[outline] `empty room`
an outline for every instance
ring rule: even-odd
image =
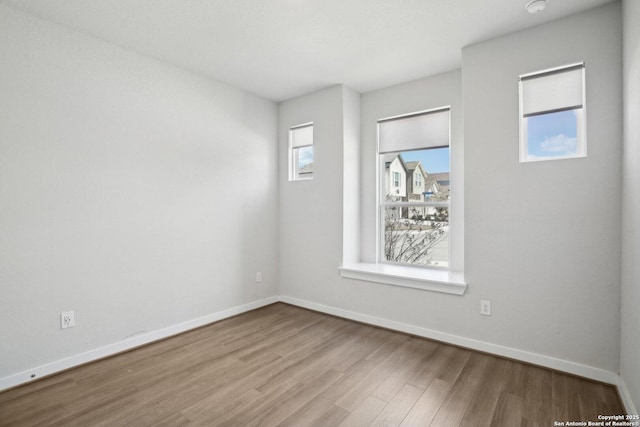
[[[640,426],[640,0],[579,0],[0,0],[0,426]]]

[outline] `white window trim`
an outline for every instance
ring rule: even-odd
[[[339,272],[342,277],[396,286],[405,287],[428,291],[433,291],[457,295],[462,295],[465,293],[467,286],[463,273],[453,272],[445,270],[441,270],[393,264],[354,263],[352,264],[346,264],[338,268]]]
[[[362,283],[377,284],[408,288],[417,291],[436,292],[460,296],[464,295],[468,286],[464,272],[464,197],[464,180],[461,132],[462,128],[460,120],[459,105],[456,101],[455,105],[448,104],[450,112],[450,164],[456,168],[451,170],[451,180],[456,188],[451,192],[450,207],[450,220],[455,228],[451,230],[450,261],[449,270],[392,264],[378,264],[380,232],[371,233],[366,239],[366,246],[359,246],[357,252],[351,251],[343,252],[342,265],[336,268],[341,278],[350,279]],[[379,156],[377,147],[366,154],[367,165],[371,165],[371,181],[376,183],[373,189],[367,186],[365,203],[370,209],[360,212],[355,211],[345,212],[347,220],[343,222],[343,239],[357,239],[358,245],[362,245],[364,228],[356,229],[356,224],[361,224],[363,219],[377,231],[379,227],[379,196],[380,168],[378,164]],[[367,138],[377,138],[377,117],[366,117],[367,123],[364,132]],[[361,185],[362,175],[357,178],[350,176],[349,187]],[[405,114],[399,114],[393,117],[401,117]],[[343,250],[347,249],[343,241]],[[356,215],[356,219],[349,215]]]
[[[313,180],[314,173],[300,174],[299,170],[298,159],[294,152],[303,148],[310,147],[314,147],[313,142],[310,144],[293,147],[293,142],[292,133],[297,129],[308,127],[313,127],[314,123],[313,122],[309,122],[290,127],[288,135],[288,147],[289,169],[289,181],[306,181]],[[315,160],[315,149],[314,151],[314,162]]]

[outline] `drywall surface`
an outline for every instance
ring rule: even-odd
[[[279,231],[280,294],[285,295],[302,295],[314,301],[323,301],[326,293],[335,289],[338,278],[338,267],[342,261],[343,197],[342,193],[343,173],[343,107],[345,87],[335,86],[327,89],[287,101],[279,104],[279,157],[281,166],[279,173]],[[288,181],[288,131],[290,127],[313,121],[314,141],[314,175],[312,180]]]
[[[342,249],[342,205],[352,184],[342,182],[346,167],[341,126],[345,126],[344,102],[338,87],[280,103],[280,161],[286,164],[287,128],[310,120],[317,124],[317,174],[313,181],[288,182],[286,169],[280,171],[280,251],[281,295],[342,311],[414,326],[448,336],[546,357],[549,366],[559,359],[605,372],[618,372],[619,366],[621,234],[621,21],[619,4],[614,4],[463,49],[463,69],[361,95],[360,206],[363,221],[360,239],[361,260],[370,262],[375,259],[375,124],[380,118],[447,105],[452,105],[452,151],[464,161],[464,214],[464,269],[469,288],[463,297],[343,278],[337,275]],[[518,161],[518,75],[578,61],[587,62],[588,157],[583,159],[522,164]],[[492,301],[492,316],[480,316],[480,299]]]
[[[466,191],[465,195],[466,271],[471,297],[492,300],[493,316],[469,327],[466,332],[475,338],[608,370],[618,372],[620,317],[620,252],[622,115],[621,94],[621,5],[615,3],[538,27],[468,47],[463,50],[463,82]],[[572,63],[586,61],[586,77],[588,158],[519,164],[518,149],[518,75]]]
[[[640,327],[640,266],[638,262],[640,258],[640,111],[640,2],[633,0],[624,0],[623,5],[624,51],[623,55],[624,71],[624,150],[623,183],[622,278],[621,352],[621,375],[625,382],[637,410],[640,406]]]
[[[344,128],[343,147],[343,164],[348,166],[343,168],[343,263],[354,263],[360,261],[360,243],[361,221],[360,198],[357,196],[360,192],[360,130],[361,126],[360,119],[361,106],[360,101],[360,94],[343,86],[344,97],[343,102],[343,124]]]
[[[279,107],[280,135],[280,162],[287,164],[287,130],[292,125],[313,121],[317,157],[314,164],[316,175],[312,181],[288,182],[286,169],[280,171],[280,259],[281,295],[316,304],[441,331],[463,333],[466,325],[479,321],[478,303],[470,298],[341,278],[337,269],[342,264],[343,212],[350,219],[346,201],[352,196],[361,200],[361,221],[372,221],[371,215],[375,218],[376,164],[376,123],[380,118],[447,105],[452,105],[452,139],[458,147],[457,154],[462,155],[462,117],[461,74],[458,70],[432,77],[410,82],[362,95],[360,99],[361,141],[359,162],[353,158],[354,148],[350,146],[355,138],[342,138],[358,119],[353,113],[354,102],[347,88],[335,87],[281,103]],[[366,260],[367,251],[372,252],[370,238],[375,242],[375,223],[360,227],[362,234],[361,259]],[[359,183],[342,182],[354,176],[346,169],[360,167]],[[358,230],[345,228],[345,235],[358,236]],[[346,259],[350,261],[353,254],[345,253]],[[354,246],[344,245],[351,250]]]
[[[0,304],[0,378],[50,362],[267,297],[277,295],[277,122],[277,105],[237,89],[226,86],[124,50],[0,5]],[[60,330],[60,312],[75,310],[75,328]],[[256,271],[263,272],[263,284],[255,285]]]

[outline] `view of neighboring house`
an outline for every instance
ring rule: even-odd
[[[429,174],[424,168],[420,161],[405,162],[401,154],[385,154],[384,158],[385,166],[385,193],[388,200],[408,202],[423,202],[436,198],[442,200],[448,200],[450,173],[446,172]],[[434,208],[423,206],[415,208],[402,208],[402,218],[424,217],[433,213]]]
[[[407,166],[400,154],[384,154],[385,168],[385,177],[386,189],[385,193],[387,197],[395,201],[406,200],[407,194],[407,177],[408,171]]]
[[[420,161],[411,161],[405,163],[407,167],[407,186],[408,190],[407,198],[409,202],[415,201],[417,202],[421,202],[425,200],[426,190],[429,183],[427,181],[428,174],[424,169]],[[410,218],[415,216],[422,217],[426,215],[429,208],[425,207],[418,207],[410,210],[407,208],[403,208],[403,217]]]
[[[416,200],[423,201],[427,186],[427,182],[426,179],[428,175],[424,169],[420,161],[413,161],[406,162],[407,174],[408,200]]]
[[[437,189],[432,193],[435,195],[440,194],[448,196],[450,188],[450,175],[447,171],[442,173],[434,173],[429,175],[430,178],[435,181]]]

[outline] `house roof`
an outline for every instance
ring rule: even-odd
[[[448,172],[444,172],[442,173],[438,173],[430,174],[429,177],[430,179],[434,179],[437,183],[439,187],[440,191],[449,191],[450,187],[450,173]]]
[[[429,174],[423,166],[421,162],[422,161],[409,161],[411,162],[406,162],[407,169],[412,173],[417,167],[421,172],[421,174],[425,177],[429,176]]]
[[[437,180],[439,181],[446,180],[448,181],[450,178],[450,173],[448,172],[444,172],[440,173],[436,173],[428,174],[433,177]]]
[[[430,177],[435,178],[433,179],[437,180],[440,185],[449,185],[450,179],[450,174],[449,172],[446,172],[442,173],[438,173],[430,174]]]
[[[385,162],[385,168],[389,168],[390,165],[397,157],[407,173],[408,171],[407,163],[403,159],[401,154],[389,153],[387,153],[382,155]]]
[[[408,170],[414,170],[416,167],[420,162],[418,161],[408,161],[410,162],[405,162]]]

